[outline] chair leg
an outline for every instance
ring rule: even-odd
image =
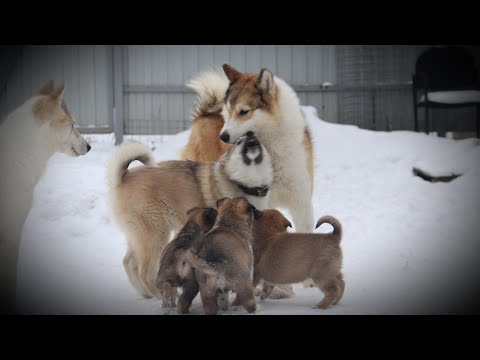
[[[476,108],[476,126],[477,138],[480,138],[480,105],[477,105]]]
[[[412,91],[413,95],[413,100],[414,118],[414,128],[415,132],[417,132],[419,131],[418,118],[417,99],[417,93],[415,88],[414,87]]]
[[[425,120],[426,134],[429,134],[430,132],[430,120],[429,116],[428,101],[425,101]]]

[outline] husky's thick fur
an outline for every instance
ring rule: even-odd
[[[16,271],[19,243],[23,225],[32,205],[34,187],[42,176],[48,160],[56,152],[61,152],[74,157],[85,154],[90,150],[90,146],[74,127],[74,119],[63,101],[65,85],[54,88],[53,82],[49,81],[38,91],[37,95],[28,100],[8,116],[0,126],[0,166],[1,170],[0,181],[0,304],[2,313],[15,311]]]
[[[219,140],[219,134],[224,125],[224,120],[221,114],[223,102],[228,85],[228,80],[224,74],[219,72],[206,72],[199,78],[193,80],[186,85],[193,89],[198,95],[193,114],[193,123],[190,136],[188,142],[181,152],[181,159],[196,161],[211,161],[216,162],[232,146]]]
[[[298,98],[294,91],[286,82],[272,74],[268,69],[264,69],[258,74],[241,73],[225,63],[223,67],[225,74],[211,71],[201,74],[189,84],[199,95],[194,112],[194,123],[189,141],[182,152],[182,159],[198,160],[205,156],[214,161],[216,156],[220,156],[222,143],[234,144],[240,137],[248,131],[254,132],[270,154],[274,171],[274,180],[269,208],[283,207],[289,209],[297,232],[312,232],[314,225],[312,197],[313,185],[313,149],[311,135],[302,112]],[[223,119],[222,131],[218,130]]]
[[[167,161],[155,164],[150,149],[140,144],[124,144],[118,148],[109,164],[108,175],[110,183],[111,204],[114,217],[127,235],[128,250],[124,260],[124,266],[132,285],[145,297],[161,297],[155,284],[161,256],[172,232],[177,232],[187,221],[187,211],[195,207],[214,207],[217,200],[226,197],[246,196],[249,201],[261,210],[267,206],[270,193],[267,189],[273,181],[273,174],[270,157],[263,146],[259,142],[251,132],[239,139],[218,162]],[[146,165],[130,170],[126,170],[133,160],[139,160]]]

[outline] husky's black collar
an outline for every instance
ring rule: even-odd
[[[233,180],[231,181],[238,186],[244,193],[249,195],[261,197],[265,197],[267,195],[269,188],[269,186],[252,187],[248,187],[240,183]]]

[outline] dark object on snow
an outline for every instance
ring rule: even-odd
[[[412,171],[414,175],[418,176],[424,180],[429,181],[433,183],[440,182],[449,182],[453,180],[462,175],[463,174],[453,174],[445,176],[433,176],[420,169],[413,167]]]
[[[429,110],[431,108],[454,108],[476,106],[476,117],[477,137],[480,138],[480,80],[474,57],[467,49],[457,46],[447,46],[445,47],[435,47],[431,48],[420,55],[416,62],[415,71],[412,84],[414,112],[415,131],[419,132],[418,115],[417,107],[424,107],[425,111],[425,131],[428,135],[431,129]],[[417,91],[423,89],[420,101],[417,97]],[[439,97],[441,91],[443,95]]]

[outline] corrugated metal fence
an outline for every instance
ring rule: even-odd
[[[91,46],[55,46],[24,46],[18,61],[9,77],[4,93],[0,95],[0,114],[2,118],[29,98],[49,79],[53,79],[56,85],[66,81],[67,85],[65,96],[65,100],[70,110],[76,118],[81,131],[107,132],[112,131],[113,109],[111,62],[112,64],[112,46],[99,45]]]
[[[335,93],[324,93],[314,87],[324,82],[336,83],[336,54],[334,45],[316,46],[264,46],[252,45],[246,46],[201,45],[197,46],[123,46],[123,65],[125,133],[130,134],[175,133],[188,128],[190,124],[190,114],[195,98],[194,94],[183,85],[201,71],[219,67],[224,63],[228,63],[243,72],[258,72],[264,66],[294,86],[300,85],[303,90],[297,89],[302,103],[317,106],[319,115],[331,121],[337,121],[337,102]]]
[[[292,85],[297,92],[302,104],[315,106],[322,120],[357,125],[363,128],[379,130],[413,129],[413,117],[411,85],[411,77],[416,59],[428,45],[271,45],[223,45],[139,46],[135,45],[117,46],[97,46],[25,46],[17,63],[9,77],[5,91],[0,94],[0,116],[4,116],[32,95],[48,78],[58,82],[67,81],[66,101],[78,121],[82,132],[115,132],[119,142],[123,134],[171,134],[187,129],[190,125],[190,114],[195,97],[191,90],[185,87],[185,83],[201,71],[219,67],[224,63],[229,63],[241,71],[257,72],[264,66]],[[474,115],[469,109],[455,109],[448,114],[446,119],[472,118],[472,126]]]

